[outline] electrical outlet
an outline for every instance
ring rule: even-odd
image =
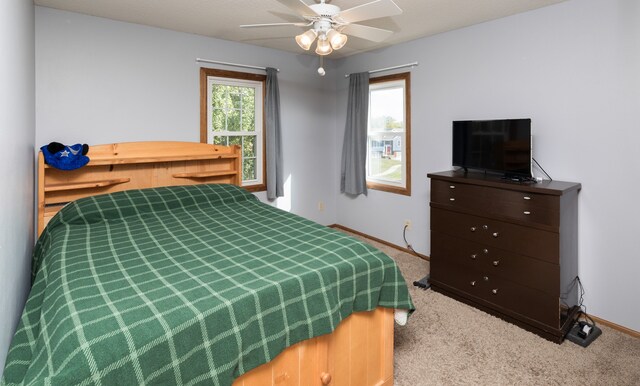
[[[318,201],[317,207],[319,212],[323,212],[325,209],[325,203],[322,201]]]
[[[405,226],[407,230],[411,230],[412,228],[412,221],[407,219],[408,220],[404,220],[404,228]]]

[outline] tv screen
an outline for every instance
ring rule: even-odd
[[[506,176],[521,177],[531,177],[531,119],[504,119],[500,120],[477,120],[453,121],[453,166],[458,166],[467,169],[475,169],[505,174]]]

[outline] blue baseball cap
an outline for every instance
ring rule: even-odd
[[[51,143],[40,148],[43,153],[45,161],[48,165],[61,170],[74,170],[86,165],[91,160],[86,155],[88,152],[89,148],[87,144],[64,145],[57,142],[51,142]]]

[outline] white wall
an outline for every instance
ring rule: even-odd
[[[29,288],[30,278],[30,258],[33,242],[33,217],[34,195],[33,183],[34,177],[34,116],[35,112],[34,57],[34,7],[32,1],[16,0],[0,1],[0,51],[2,55],[0,62],[0,141],[3,145],[2,163],[0,161],[0,175],[5,185],[0,190],[0,272],[0,378],[4,367],[7,351],[19,320]]]
[[[50,142],[99,144],[128,141],[160,140],[199,141],[199,67],[204,66],[194,60],[200,58],[279,68],[284,157],[285,187],[286,197],[277,200],[277,206],[325,224],[335,223],[335,146],[333,124],[325,125],[325,117],[333,114],[333,106],[325,102],[333,93],[335,82],[330,75],[322,79],[315,72],[316,58],[237,43],[40,7],[36,7],[36,104],[36,143],[38,147]],[[324,212],[318,211],[318,200],[326,204]],[[259,197],[264,200],[267,194],[259,193]]]
[[[372,190],[368,197],[353,199],[340,195],[337,202],[337,222],[402,246],[403,219],[413,219],[413,231],[407,233],[409,240],[418,251],[426,254],[430,252],[428,210],[429,192],[426,172],[448,170],[451,166],[451,120],[531,117],[534,140],[534,156],[554,179],[581,182],[583,187],[579,197],[579,273],[586,290],[585,302],[590,313],[640,332],[640,310],[638,306],[640,266],[637,244],[640,216],[637,195],[640,190],[640,163],[637,149],[640,143],[638,116],[640,109],[640,3],[636,0],[573,0],[526,13],[398,45],[391,48],[347,58],[338,62],[338,73],[349,73],[417,61],[421,64],[412,70],[412,198]],[[336,155],[339,160],[344,127],[347,81],[338,77]]]

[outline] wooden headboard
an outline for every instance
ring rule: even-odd
[[[86,166],[72,171],[58,170],[46,164],[41,151],[38,160],[38,236],[42,232],[49,220],[67,203],[79,198],[119,191],[154,187],[208,183],[226,183],[241,185],[241,149],[237,146],[230,147],[188,142],[130,142],[90,146],[88,154],[90,161]]]

